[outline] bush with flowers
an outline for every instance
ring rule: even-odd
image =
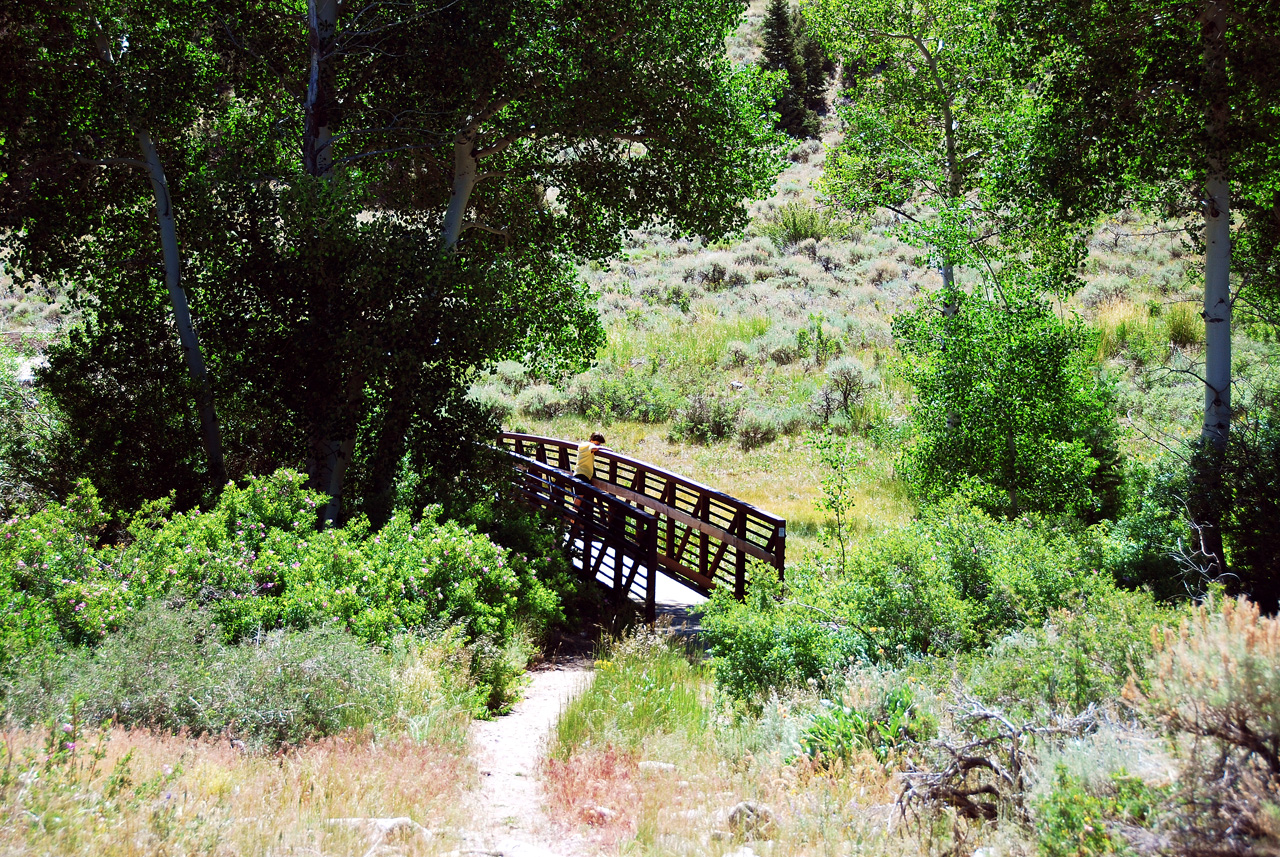
[[[0,625],[6,667],[35,650],[94,643],[128,623],[135,612],[151,601],[198,606],[209,611],[230,642],[272,628],[307,628],[332,622],[371,644],[382,644],[400,631],[458,625],[468,637],[505,645],[522,626],[536,630],[560,616],[559,596],[543,581],[549,564],[510,553],[473,528],[441,519],[437,508],[428,507],[417,522],[402,512],[376,533],[360,518],[342,527],[317,532],[313,526],[323,497],[307,489],[300,473],[283,470],[240,487],[228,486],[213,509],[172,514],[167,500],[150,503],[128,523],[129,538],[100,546],[107,519],[91,487],[83,484],[69,501],[0,522],[0,603],[7,604]]]

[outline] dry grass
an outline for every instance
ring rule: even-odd
[[[597,750],[591,749],[573,755],[566,760],[548,759],[543,766],[544,788],[547,809],[552,816],[575,825],[585,825],[593,829],[591,838],[603,847],[614,848],[621,841],[635,835],[640,806],[641,788],[638,754],[621,751],[612,746]]]
[[[11,777],[4,787],[0,815],[0,850],[7,854],[115,855],[122,857],[200,853],[214,855],[363,854],[371,845],[365,832],[329,822],[333,818],[406,816],[430,829],[456,829],[458,795],[473,776],[469,765],[456,750],[402,740],[381,744],[362,734],[330,739],[281,756],[247,755],[226,742],[202,741],[117,729],[81,742],[78,758],[50,767],[43,766],[43,735],[11,730],[3,735]],[[451,838],[414,835],[398,840],[398,853],[421,856],[449,850]],[[93,766],[93,747],[100,746],[101,759]]]

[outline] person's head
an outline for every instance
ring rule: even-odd
[[[605,445],[605,438],[602,433],[597,432],[590,435],[589,440],[594,443],[601,445]]]

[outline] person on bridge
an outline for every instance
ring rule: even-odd
[[[602,434],[597,432],[590,435],[589,440],[578,447],[577,453],[577,460],[574,471],[574,478],[589,483],[594,475],[595,457],[596,451],[605,445],[605,438]]]
[[[598,432],[590,435],[588,441],[578,446],[577,459],[572,479],[590,484],[594,474],[595,458],[596,451],[602,448],[606,442],[604,436]],[[581,516],[583,508],[583,498],[582,494],[575,492],[573,506],[577,515]],[[571,528],[570,541],[574,540],[579,525],[575,523]],[[586,516],[589,519],[593,517],[593,509],[588,505]]]

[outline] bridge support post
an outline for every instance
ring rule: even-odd
[[[648,624],[653,625],[656,621],[656,577],[658,573],[657,554],[657,524],[655,520],[645,530],[643,558],[646,568],[645,619]]]
[[[607,534],[606,545],[601,550],[608,550],[607,544],[612,544],[614,553],[613,565],[614,569],[614,594],[618,605],[624,604],[627,598],[627,585],[628,579],[625,575],[625,563],[623,547],[625,543],[625,521],[606,507],[605,512],[607,517],[605,526]],[[633,562],[639,558],[633,558]]]
[[[581,495],[582,499],[580,510],[582,514],[581,522],[583,537],[583,573],[589,578],[594,576],[592,572],[593,566],[592,557],[594,520],[593,499],[589,494]]]

